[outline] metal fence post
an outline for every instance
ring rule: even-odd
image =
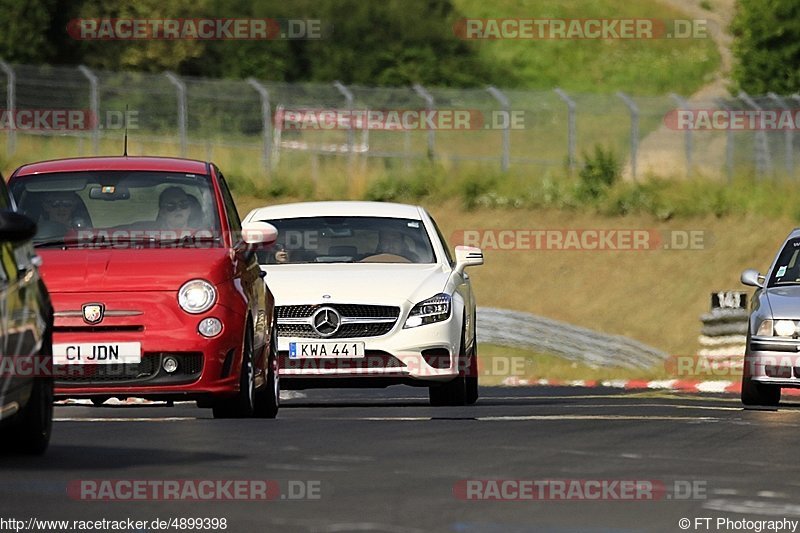
[[[792,152],[792,146],[794,142],[792,138],[792,128],[786,128],[783,132],[783,165],[786,170],[786,175],[791,176],[794,172],[794,155]],[[791,111],[791,107],[787,105],[780,96],[772,92],[768,92],[766,96],[775,103],[779,107],[785,111]]]
[[[726,171],[728,182],[732,182],[733,176],[733,164],[734,140],[733,131],[730,127],[726,129],[726,155],[725,159],[726,163]],[[728,105],[723,99],[717,99],[716,102],[721,108],[727,111],[732,110],[732,107]]]
[[[92,134],[92,143],[94,156],[99,154],[99,130],[100,126],[99,105],[98,78],[89,68],[83,65],[79,65],[78,70],[88,79],[90,86],[90,108],[94,122]]]
[[[692,170],[693,146],[692,139],[692,132],[691,128],[686,128],[684,138],[684,144],[686,167],[686,176],[691,178]],[[689,105],[687,101],[680,96],[674,93],[670,93],[670,97],[674,100],[679,108],[688,109]]]
[[[348,148],[351,160],[354,158],[354,148],[355,144],[354,140],[353,119],[352,121],[353,100],[354,100],[352,92],[338,80],[333,83],[334,86],[345,99],[347,108],[350,113],[349,128],[348,127],[347,140]]]
[[[786,146],[792,154],[792,171],[794,171],[794,134],[792,131],[792,140],[790,145],[788,140]],[[789,97],[797,103],[800,104],[800,93],[795,93]],[[789,128],[790,132],[793,128]],[[794,112],[793,115],[797,115]],[[789,177],[795,177],[793,175]],[[794,172],[791,173],[794,174]]]
[[[14,71],[11,66],[0,58],[0,68],[5,74],[7,78],[7,99],[6,106],[9,117],[9,129],[7,133],[7,150],[9,155],[15,154],[16,144],[16,123],[15,119],[16,101],[15,91],[16,83],[16,76]]]
[[[504,173],[509,170],[510,160],[510,130],[511,124],[510,107],[510,103],[508,99],[500,90],[493,86],[488,86],[487,90],[501,105],[506,115],[506,119],[502,134],[502,146],[501,169]]]
[[[785,167],[788,177],[792,177],[794,171],[793,156],[793,133],[792,128],[786,128],[784,131],[784,159]],[[773,92],[768,92],[766,95],[782,109],[786,111],[791,111],[791,107],[787,105],[785,101]]]
[[[187,153],[187,112],[186,89],[185,83],[175,74],[169,71],[164,74],[176,88],[178,107],[178,126],[180,141],[180,149],[181,157],[186,157]]]
[[[415,84],[413,88],[416,94],[426,101],[426,111],[432,112],[435,106],[435,102],[433,97],[421,84]],[[435,132],[432,128],[428,130],[427,140],[428,158],[432,161],[435,157]]]
[[[627,95],[621,91],[616,93],[619,98],[623,100],[630,112],[631,128],[630,140],[631,144],[631,167],[632,177],[635,182],[637,179],[637,161],[638,143],[639,121],[639,109],[635,102]]]
[[[765,131],[757,129],[755,135],[755,151],[754,155],[756,171],[759,176],[769,173],[771,168],[771,157]],[[742,91],[738,96],[745,104],[760,112],[762,109],[748,94]]]
[[[275,134],[273,139],[273,143],[271,157],[271,163],[274,169],[279,164],[281,153],[280,149],[282,142],[283,121],[284,115],[284,106],[281,104],[276,104],[276,123]]]
[[[263,85],[251,77],[245,81],[259,93],[261,102],[261,108],[263,131],[263,150],[262,159],[264,166],[268,171],[271,170],[271,163],[270,158],[272,147],[272,123],[269,91]]]
[[[576,121],[576,102],[570,98],[567,93],[560,88],[556,88],[555,91],[558,96],[566,103],[568,110],[568,167],[570,175],[572,175],[577,165],[577,161],[576,146],[577,142]]]

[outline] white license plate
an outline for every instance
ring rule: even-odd
[[[289,342],[289,359],[351,358],[361,358],[365,357],[365,343],[361,342],[338,343],[334,342]]]
[[[59,365],[94,364],[136,364],[141,362],[141,355],[142,351],[140,342],[108,342],[106,343],[61,343],[53,344],[53,363]]]

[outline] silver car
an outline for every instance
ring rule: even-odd
[[[742,381],[741,400],[745,406],[777,406],[780,401],[782,387],[800,388],[800,227],[789,234],[766,274],[762,274],[752,269],[745,270],[741,276],[742,284],[757,287],[752,300]]]

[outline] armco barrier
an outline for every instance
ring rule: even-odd
[[[662,364],[667,357],[667,353],[623,336],[605,334],[589,329],[527,313],[494,308],[478,307],[477,312],[477,334],[479,342],[527,349],[543,353],[557,355],[594,367],[650,368]]]

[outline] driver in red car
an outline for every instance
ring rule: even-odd
[[[42,220],[51,222],[63,226],[64,231],[81,226],[82,220],[78,219],[77,207],[81,201],[75,192],[67,191],[56,191],[48,194],[42,205]]]
[[[181,187],[173,186],[163,190],[159,197],[159,210],[156,221],[163,229],[186,229],[191,227],[190,221],[193,217],[192,208],[196,200],[185,192]]]

